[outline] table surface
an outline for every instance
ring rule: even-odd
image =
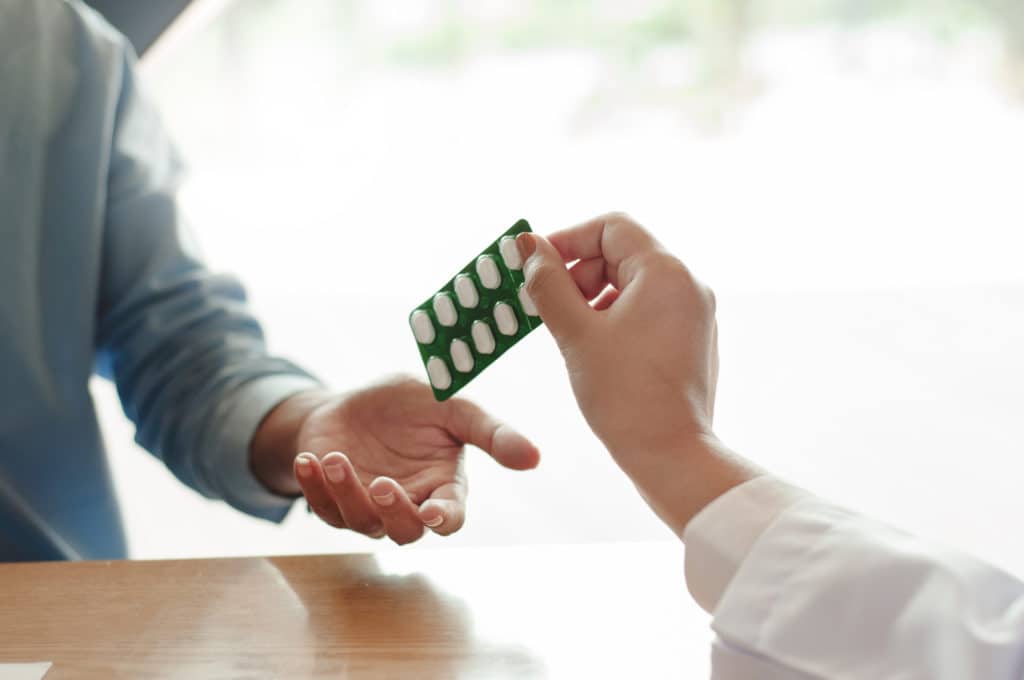
[[[0,565],[0,662],[54,661],[46,680],[102,678],[475,678],[708,677],[710,632],[707,617],[692,603],[684,587],[682,547],[664,542],[597,545],[383,551],[379,553],[222,559],[14,564]]]

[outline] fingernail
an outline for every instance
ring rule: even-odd
[[[435,528],[441,525],[444,521],[444,516],[440,515],[430,520],[425,520],[424,523],[427,527]]]
[[[393,492],[389,492],[382,495],[374,495],[373,497],[376,502],[381,505],[385,506],[389,506],[393,504],[395,497]]]
[[[521,258],[524,262],[536,251],[536,241],[533,234],[529,232],[522,232],[516,238],[516,245]]]
[[[300,454],[296,459],[297,473],[305,478],[312,474],[312,466],[310,458],[307,454]]]
[[[329,464],[324,467],[326,476],[331,482],[338,483],[342,482],[345,478],[345,471],[344,466],[339,463],[332,463],[334,464]]]

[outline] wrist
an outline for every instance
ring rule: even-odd
[[[710,503],[731,489],[765,473],[758,468],[730,450],[712,433],[702,433],[681,437],[657,450],[634,456],[627,471],[641,495],[661,519],[680,537],[691,520]]]
[[[250,466],[254,475],[268,490],[282,496],[299,496],[300,489],[292,471],[292,463],[298,452],[298,439],[302,427],[309,415],[331,398],[331,393],[324,389],[314,389],[295,394],[282,401],[266,415],[254,434],[250,447]]]

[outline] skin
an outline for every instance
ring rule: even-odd
[[[387,536],[400,545],[419,539],[428,528],[443,536],[457,531],[464,524],[467,483],[463,466],[466,443],[478,447],[508,469],[529,470],[539,463],[539,451],[529,440],[467,400],[456,398],[437,403],[427,385],[410,377],[397,377],[355,392],[338,395],[323,391],[305,392],[286,400],[272,411],[258,429],[251,446],[251,463],[254,473],[268,489],[285,496],[303,495],[312,509],[326,524],[377,538]]]
[[[718,374],[717,326],[714,294],[648,232],[628,216],[615,212],[545,237],[529,233],[517,237],[529,294],[560,348],[578,404],[589,425],[650,506],[680,537],[691,519],[712,500],[762,472],[728,450],[713,433],[714,400]]]
[[[714,294],[644,228],[624,214],[612,213],[544,237],[530,232],[517,237],[528,291],[562,353],[578,405],[589,425],[653,510],[681,537],[689,521],[712,500],[762,472],[726,448],[712,431],[718,371],[717,329]],[[274,409],[257,430],[250,455],[254,473],[269,489],[283,495],[303,495],[315,513],[329,525],[405,544],[419,539],[427,528],[444,535],[457,531],[464,523],[467,485],[463,467],[465,444],[477,446],[507,468],[525,470],[537,466],[540,453],[526,438],[463,398],[437,403],[425,383],[402,376],[346,395],[313,390],[290,398]]]

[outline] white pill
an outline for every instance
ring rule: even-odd
[[[506,266],[512,270],[519,270],[524,266],[516,245],[515,237],[511,236],[506,236],[501,239],[499,243],[499,250]]]
[[[427,370],[430,382],[436,388],[440,390],[447,389],[451,384],[451,376],[447,366],[441,358],[432,355],[428,360],[427,365]]]
[[[479,302],[479,295],[475,284],[470,276],[466,274],[461,274],[456,277],[454,284],[455,291],[459,304],[464,308],[470,309],[476,307]]]
[[[489,325],[485,321],[477,320],[472,324],[471,333],[474,345],[477,351],[482,354],[489,355],[495,350],[496,345],[494,336]]]
[[[495,319],[499,332],[508,336],[514,335],[518,329],[518,321],[513,308],[508,304],[504,302],[500,302],[495,305],[494,312]]]
[[[539,314],[535,304],[527,291],[525,284],[521,284],[518,290],[518,296],[520,303],[527,315],[535,317],[540,315]]]
[[[476,270],[483,286],[488,289],[494,289],[498,288],[501,282],[501,275],[497,263],[493,257],[489,255],[481,255],[476,262]]]
[[[458,315],[453,301],[449,293],[437,293],[433,299],[433,308],[439,323],[443,326],[449,327],[454,326],[458,319]]]
[[[450,352],[453,363],[457,371],[464,373],[471,371],[474,365],[474,359],[468,344],[460,339],[455,339],[451,341]]]
[[[410,324],[417,340],[421,344],[428,344],[434,341],[436,334],[434,326],[427,312],[423,310],[415,310],[410,317]]]

